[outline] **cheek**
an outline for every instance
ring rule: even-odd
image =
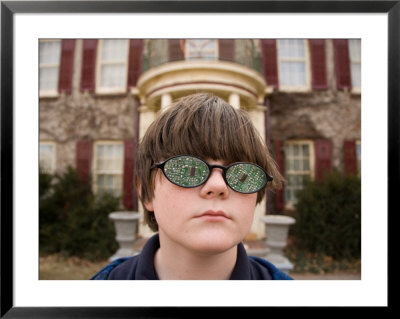
[[[256,204],[257,199],[257,195],[256,194],[252,194],[250,195],[246,195],[246,197],[237,198],[234,202],[234,207],[236,207],[238,213],[241,217],[242,222],[246,224],[251,224],[253,221]]]
[[[257,199],[257,194],[241,195],[240,193],[235,199],[236,205],[237,205],[242,209],[248,211],[254,211],[256,205]]]
[[[155,178],[154,183],[153,198],[147,202],[144,203],[144,205],[147,210],[156,212],[161,205],[162,208],[163,204],[161,203],[165,203],[165,194],[169,192],[167,191],[166,193],[165,189],[166,183],[163,182],[163,179],[161,175],[157,174]]]
[[[159,224],[165,222],[172,224],[178,220],[181,215],[182,218],[182,211],[188,208],[187,194],[184,194],[184,190],[168,182],[162,181],[155,184],[154,197],[151,203],[152,208],[155,213],[156,218]]]

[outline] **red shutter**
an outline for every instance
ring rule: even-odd
[[[142,61],[143,40],[135,39],[130,39],[129,58],[128,81],[128,88],[131,87],[135,87],[138,79],[141,73]]]
[[[62,92],[71,93],[72,89],[72,82],[73,70],[74,58],[75,40],[67,39],[63,39],[61,46],[61,58],[60,63],[59,78],[58,89],[60,93]]]
[[[181,40],[177,39],[170,39],[169,42],[169,61],[185,60],[184,59],[184,52],[183,52]]]
[[[83,45],[83,52],[81,80],[81,92],[88,91],[93,92],[95,88],[95,77],[96,61],[97,43],[97,39],[91,39],[87,40],[84,40]]]
[[[351,89],[350,61],[349,58],[348,39],[337,39],[332,41],[334,42],[335,63],[336,77],[337,87],[339,90],[344,88]]]
[[[234,40],[232,39],[220,39],[218,40],[219,52],[219,59],[221,60],[234,61]]]
[[[261,41],[262,52],[263,60],[263,68],[264,76],[267,82],[267,84],[276,88],[278,87],[278,79],[277,54],[276,39],[265,39]]]
[[[327,89],[327,79],[326,64],[325,39],[310,39],[309,44],[311,56],[312,76],[312,85],[313,89]]]
[[[344,169],[345,175],[349,176],[347,175],[357,174],[358,170],[357,163],[356,142],[352,140],[345,140],[343,144],[343,155]]]
[[[275,140],[274,142],[275,154],[275,159],[278,166],[279,171],[283,177],[284,175],[285,177],[284,171],[285,173],[285,169],[284,165],[285,161],[284,152],[284,144],[282,140]],[[276,200],[275,207],[277,211],[280,211],[284,209],[285,202],[284,201],[284,187],[276,192]]]
[[[76,166],[79,177],[82,182],[86,182],[89,179],[91,166],[92,148],[92,142],[89,140],[81,140],[77,142],[76,151]]]
[[[333,145],[331,140],[318,139],[320,140],[315,140],[314,144],[315,154],[315,176],[316,180],[323,180],[326,173],[332,169],[332,165]]]
[[[135,150],[135,144],[133,139],[124,141],[124,160],[123,183],[123,203],[125,207],[130,210],[134,208],[136,200],[134,191],[134,172]]]

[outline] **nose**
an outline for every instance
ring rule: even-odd
[[[201,196],[205,198],[219,198],[223,199],[227,197],[229,193],[229,190],[227,184],[226,184],[222,174],[222,169],[218,168],[214,168],[205,184],[202,185],[201,190]]]

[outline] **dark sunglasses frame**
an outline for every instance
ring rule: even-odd
[[[151,169],[157,168],[161,169],[165,177],[172,183],[180,187],[187,188],[193,188],[198,187],[202,185],[207,182],[207,181],[211,175],[213,169],[216,168],[222,169],[222,175],[226,184],[233,190],[240,193],[245,194],[250,194],[258,192],[266,186],[268,182],[272,181],[273,177],[268,174],[262,167],[254,163],[248,162],[236,162],[226,166],[220,165],[212,165],[208,163],[204,160],[199,157],[191,155],[178,155],[169,158],[162,162],[152,165]],[[180,157],[189,157],[197,159],[207,165],[209,170],[209,173],[205,180],[199,184],[194,186],[186,186],[180,185],[170,179],[164,171],[164,167],[167,162],[171,160]],[[266,176],[265,181],[262,186],[255,190],[251,192],[241,192],[236,190],[230,186],[226,178],[226,173],[229,168],[239,164],[249,164],[258,167]]]

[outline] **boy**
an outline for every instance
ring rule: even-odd
[[[144,207],[144,219],[151,229],[159,232],[148,240],[139,255],[120,259],[108,265],[91,279],[125,280],[214,279],[246,280],[291,279],[268,262],[260,258],[248,257],[241,242],[249,231],[252,223],[256,204],[262,200],[267,186],[273,189],[280,187],[282,178],[264,143],[244,111],[235,109],[220,98],[206,94],[194,94],[181,99],[160,113],[157,119],[152,123],[139,145],[136,160],[136,181],[139,197]]]

